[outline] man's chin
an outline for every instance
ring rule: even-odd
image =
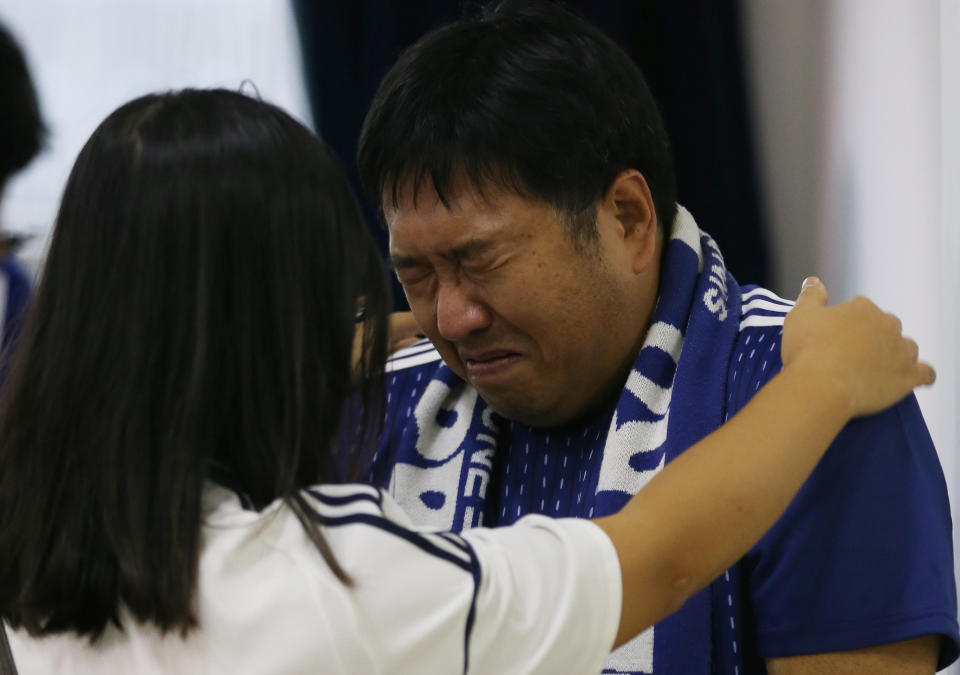
[[[482,388],[475,386],[480,396],[496,414],[508,420],[533,427],[552,427],[560,425],[568,421],[561,415],[557,414],[558,410],[556,406],[530,397],[529,392],[519,395],[515,392],[508,392],[493,390],[486,391]]]

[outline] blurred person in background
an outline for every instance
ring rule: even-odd
[[[9,179],[29,164],[42,148],[45,132],[35,89],[21,49],[6,27],[0,24],[0,89],[3,93],[0,103],[0,204]],[[23,235],[7,230],[5,223],[0,222],[0,355],[7,354],[19,330],[21,320],[31,293],[30,276],[17,260],[15,254],[23,239]],[[6,360],[0,356],[0,380],[6,371]]]

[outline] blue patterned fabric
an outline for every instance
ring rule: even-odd
[[[16,345],[22,323],[31,294],[31,284],[29,276],[22,266],[13,255],[8,253],[0,259],[0,292],[5,295],[0,301],[3,306],[3,310],[0,316],[0,384],[6,379],[9,356]]]

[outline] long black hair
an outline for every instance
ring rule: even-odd
[[[258,507],[283,498],[308,526],[298,489],[341,479],[333,453],[344,405],[356,382],[363,382],[356,399],[365,403],[356,441],[360,447],[378,435],[388,297],[382,266],[344,175],[321,141],[279,108],[234,92],[187,90],[139,98],[119,108],[98,127],[79,155],[66,186],[42,280],[0,406],[0,617],[37,635],[70,630],[95,638],[125,605],[139,621],[185,630],[196,624],[194,606],[205,481],[215,479],[237,487]],[[350,354],[359,302],[366,318],[363,356],[354,364]],[[346,579],[315,527],[307,529],[334,571]]]

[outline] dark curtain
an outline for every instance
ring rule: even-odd
[[[753,152],[751,124],[746,99],[740,33],[738,0],[579,0],[565,3],[608,33],[628,51],[645,74],[664,115],[676,156],[679,201],[692,212],[701,228],[712,234],[725,254],[728,266],[741,283],[769,283],[768,266]],[[359,184],[354,165],[357,138],[367,108],[380,79],[402,50],[430,29],[458,18],[467,4],[462,0],[420,0],[416,3],[397,0],[294,0],[309,93],[316,129],[339,156],[359,193]],[[381,247],[386,252],[387,234],[370,209],[366,214]],[[399,288],[395,284],[397,307],[406,307]]]

